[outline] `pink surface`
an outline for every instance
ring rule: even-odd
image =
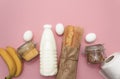
[[[55,30],[55,25],[60,22],[64,24],[65,25],[72,24],[70,25],[75,25],[83,27],[85,31],[84,36],[82,41],[81,52],[83,52],[86,45],[88,45],[84,40],[85,34],[90,33],[88,32],[93,32],[97,34],[97,39],[95,43],[94,41],[94,44],[99,43],[103,43],[105,47],[107,56],[113,53],[114,52],[119,52],[120,50],[120,44],[119,46],[120,40],[120,35],[119,37],[120,31],[120,0],[0,0],[0,47],[4,48],[9,45],[10,45],[16,48],[23,44],[24,42],[22,37],[24,32],[29,29],[33,31],[34,35],[34,41],[38,44],[38,48],[39,48],[40,38],[41,38],[41,34],[43,30],[42,26],[47,23],[52,24],[53,26],[53,31],[55,35],[56,38],[58,55],[60,55],[62,37],[56,35]],[[78,67],[77,79],[103,79],[103,78],[99,73],[99,67],[94,65],[88,65],[86,61],[86,58],[81,54],[80,53]],[[53,77],[42,77],[39,72],[39,56],[30,62],[24,62],[24,66],[23,73],[17,78],[13,78],[16,79],[56,79]],[[4,79],[4,76],[8,75],[8,70],[6,65],[0,56],[0,79]]]

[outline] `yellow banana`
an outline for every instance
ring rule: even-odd
[[[13,59],[15,62],[17,70],[16,71],[15,77],[19,76],[21,74],[22,70],[22,62],[19,56],[18,55],[18,54],[14,48],[9,46],[7,47],[6,48],[6,49],[9,54]]]
[[[2,48],[0,48],[0,55],[6,63],[8,67],[9,71],[9,75],[4,79],[12,79],[12,76],[13,78],[16,72],[16,66],[14,61],[8,53],[7,51]]]

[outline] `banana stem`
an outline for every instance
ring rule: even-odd
[[[4,78],[6,79],[12,79],[12,77],[11,76],[7,76],[7,77]]]

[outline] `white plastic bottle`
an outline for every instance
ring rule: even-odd
[[[40,74],[44,76],[52,76],[57,74],[57,57],[56,44],[54,36],[52,30],[51,31],[52,26],[47,24],[45,26],[44,24],[44,29],[41,40],[40,49]]]

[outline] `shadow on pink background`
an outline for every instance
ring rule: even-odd
[[[58,23],[62,23],[66,26],[67,25],[72,25],[79,26],[83,27],[85,32],[84,35],[82,42],[81,50],[80,53],[84,52],[84,49],[86,45],[90,45],[91,44],[87,44],[84,40],[85,34],[90,33],[88,32],[93,32],[97,34],[97,40],[93,44],[101,43],[104,44],[106,50],[105,51],[107,56],[113,53],[114,52],[119,52],[120,50],[120,35],[119,37],[120,31],[120,0],[0,0],[0,47],[4,48],[9,45],[14,47],[17,48],[22,44],[24,43],[23,38],[23,33],[27,30],[32,30],[34,34],[34,40],[37,44],[37,45],[39,49],[39,46],[41,35],[43,31],[43,25],[47,23],[53,25],[53,31],[56,38],[58,55],[60,55],[62,36],[58,36],[55,32],[55,25]],[[99,73],[99,67],[94,65],[88,65],[86,61],[86,59],[81,53],[79,57],[78,68],[77,79],[103,79],[103,78]],[[42,77],[39,72],[39,56],[33,60],[29,62],[24,62],[24,64],[23,73],[17,78],[13,78],[16,79],[55,79],[55,77]],[[2,59],[1,57],[0,60],[0,79],[4,79],[4,77],[8,74],[8,70],[6,65]]]

